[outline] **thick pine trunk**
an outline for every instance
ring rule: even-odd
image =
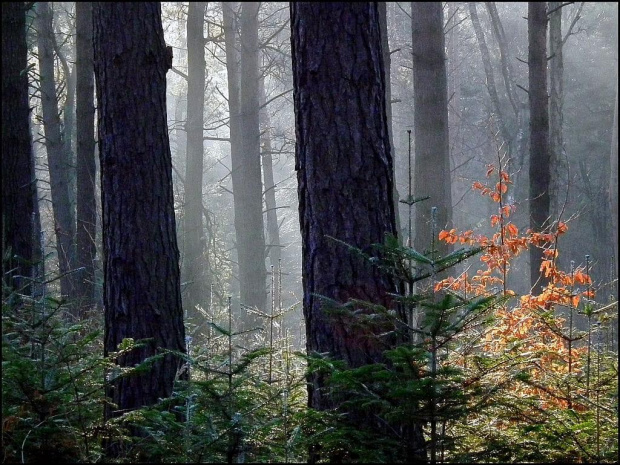
[[[185,181],[184,242],[184,254],[183,261],[184,281],[188,283],[184,294],[184,306],[189,316],[199,316],[195,308],[197,304],[207,309],[209,284],[207,278],[207,269],[205,249],[206,243],[202,219],[203,215],[203,200],[202,196],[204,151],[203,147],[204,91],[206,77],[204,39],[203,30],[206,2],[190,2],[187,23],[188,73],[187,121],[186,125],[187,137],[187,155]]]
[[[70,186],[69,182],[70,162],[66,144],[63,140],[54,76],[54,69],[52,13],[48,2],[41,2],[37,4],[38,26],[38,45],[41,100],[46,151],[48,160],[56,242],[60,274],[61,295],[68,297],[72,297],[74,293],[73,279],[68,273],[72,268],[74,253],[75,224],[71,204]]]
[[[384,242],[385,234],[396,235],[393,190],[393,168],[386,117],[385,85],[377,6],[373,3],[300,3],[291,3],[291,15],[295,117],[296,121],[296,166],[298,182],[300,225],[302,236],[303,309],[306,325],[307,353],[327,353],[353,367],[384,361],[383,351],[399,342],[396,335],[382,339],[376,336],[386,330],[385,326],[362,330],[343,323],[328,314],[328,306],[322,296],[344,303],[353,298],[374,302],[390,307],[390,293],[396,290],[392,280],[350,252],[333,238],[369,252],[371,244]],[[424,447],[419,428],[378,424],[376,418],[358,416],[351,412],[351,422],[359,421],[361,426],[403,434],[412,459],[422,457]],[[325,388],[325,379],[320,373],[313,373],[308,380],[309,407],[323,411],[337,406]],[[321,458],[314,454],[311,460]]]
[[[102,190],[104,267],[105,355],[111,354],[125,338],[148,339],[144,346],[118,358],[117,363],[123,367],[131,367],[164,350],[185,351],[183,317],[180,288],[179,265],[172,186],[172,167],[166,119],[166,72],[171,66],[171,49],[166,49],[162,27],[160,3],[93,3],[95,73],[97,93]],[[167,355],[144,373],[121,378],[111,383],[107,393],[116,407],[107,406],[105,416],[109,418],[170,396],[181,362],[174,355]],[[109,452],[114,455],[117,451],[113,446]]]
[[[550,161],[549,138],[549,118],[547,84],[547,58],[546,53],[547,13],[546,2],[528,2],[528,29],[529,51],[528,56],[529,78],[530,132],[530,164],[529,168],[530,190],[530,228],[536,232],[540,232],[548,226],[550,210]],[[542,249],[535,247],[530,247],[530,275],[531,285],[535,293],[539,293],[545,282],[541,276],[539,270],[543,256]]]
[[[76,80],[76,109],[77,155],[76,160],[77,182],[77,200],[76,265],[84,269],[79,273],[80,282],[76,289],[76,296],[81,299],[83,304],[87,306],[94,304],[95,300],[95,273],[97,209],[96,200],[96,172],[94,126],[94,79],[92,29],[92,2],[77,2],[76,7]]]
[[[2,262],[2,279],[11,288],[27,294],[31,291],[28,279],[32,274],[31,262],[34,253],[33,230],[36,193],[34,179],[34,167],[29,125],[29,105],[28,84],[25,4],[21,2],[8,2],[2,4],[2,247],[3,253],[11,248],[11,259]],[[26,261],[14,259],[15,255]]]
[[[416,205],[415,237],[414,248],[420,252],[429,252],[433,243],[440,256],[445,256],[451,248],[445,243],[437,241],[437,235],[441,229],[450,229],[452,220],[451,184],[450,169],[448,125],[447,82],[445,58],[445,42],[443,30],[442,2],[415,2],[411,4],[412,12],[413,81],[414,93],[414,115],[415,171],[413,184],[414,188],[413,196],[430,196],[430,198]],[[432,235],[431,207],[437,207],[435,235]]]

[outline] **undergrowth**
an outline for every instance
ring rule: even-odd
[[[102,440],[109,437],[122,442],[127,454],[118,461],[210,462],[302,462],[308,460],[308,449],[319,444],[324,452],[343,461],[377,462],[404,461],[408,447],[399,431],[375,430],[368,425],[350,423],[345,412],[364,412],[384,424],[421,425],[430,462],[617,462],[618,374],[617,344],[612,330],[617,318],[617,304],[598,304],[588,261],[567,271],[558,269],[559,239],[569,226],[561,221],[545,232],[521,231],[510,219],[515,207],[503,203],[511,181],[501,166],[488,168],[487,177],[497,176],[491,184],[475,183],[474,188],[499,206],[490,220],[491,236],[454,229],[438,233],[438,238],[458,248],[444,257],[422,254],[390,237],[371,254],[347,247],[399,281],[393,308],[358,301],[328,303],[338,315],[348,314],[355,324],[373,325],[373,319],[390,319],[405,342],[385,352],[385,362],[352,369],[328,354],[310,356],[293,350],[290,336],[281,324],[285,311],[274,301],[270,313],[253,309],[264,330],[238,334],[230,301],[203,310],[201,321],[187,321],[188,354],[182,354],[189,377],[177,380],[172,397],[105,422],[103,418],[105,375],[114,369],[113,357],[103,358],[101,314],[92,312],[75,325],[68,316],[68,303],[48,296],[31,297],[3,285],[2,322],[2,462],[103,462]],[[539,294],[518,295],[507,287],[513,260],[531,246],[545,249],[540,271],[544,286]],[[306,371],[321,370],[328,380],[326,388],[341,407],[330,411],[315,411],[307,407]],[[134,350],[141,341],[124,340],[118,352]],[[136,427],[144,433],[138,438],[128,434]]]

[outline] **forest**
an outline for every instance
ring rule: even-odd
[[[618,3],[608,2],[2,2],[2,463],[618,463]]]

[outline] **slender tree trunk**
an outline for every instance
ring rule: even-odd
[[[396,180],[396,163],[397,157],[395,149],[393,134],[391,82],[391,56],[388,37],[387,12],[387,2],[378,2],[378,6],[381,37],[381,43],[385,74],[386,115],[389,135],[389,141],[392,153],[393,165],[394,170],[393,179]],[[401,242],[405,236],[402,232],[399,211],[400,195],[397,189],[396,181],[393,184],[394,191],[393,196],[395,203],[395,216],[396,228]]]
[[[490,98],[496,123],[505,142],[510,147],[513,138],[509,131],[502,111],[495,80],[490,54],[478,16],[475,2],[468,2],[469,8],[470,16],[478,44],[481,54],[485,72],[486,80],[486,85]]]
[[[31,173],[35,176],[33,180],[34,187],[32,192],[33,198],[33,204],[34,208],[33,217],[34,222],[33,227],[34,236],[33,237],[33,270],[32,274],[35,279],[32,290],[33,297],[39,299],[45,296],[47,291],[47,285],[45,281],[45,258],[39,197],[39,188],[36,177],[36,164],[33,150],[31,166]]]
[[[238,255],[241,303],[247,306],[266,310],[266,284],[265,251],[260,153],[259,105],[258,86],[259,77],[258,70],[258,2],[242,3],[241,9],[240,28],[241,33],[240,42],[241,57],[240,64],[239,115],[238,125],[240,140],[239,153],[232,153],[238,157],[232,159],[232,177],[234,198],[235,222]],[[255,326],[255,318],[248,313],[245,324]]]
[[[266,213],[267,230],[269,242],[267,248],[269,252],[270,263],[277,272],[281,257],[281,249],[275,192],[276,188],[274,180],[273,169],[273,161],[271,141],[271,124],[269,114],[265,104],[266,100],[266,96],[263,76],[260,77],[259,84],[259,99],[260,109],[259,113],[261,133],[260,137],[262,154],[261,157],[262,162],[263,178]]]
[[[614,248],[614,264],[616,271],[616,278],[618,277],[617,273],[618,267],[618,92],[617,69],[616,70],[616,91],[614,113],[614,118],[612,130],[612,139],[610,157],[610,169],[609,192],[611,211],[612,233],[612,240]],[[618,286],[616,283],[616,299],[618,299]]]
[[[390,306],[395,285],[390,278],[357,257],[348,254],[347,249],[333,238],[367,251],[372,243],[383,243],[386,234],[396,234],[393,192],[393,170],[386,116],[385,83],[377,7],[376,3],[341,3],[300,2],[291,4],[291,30],[296,128],[296,167],[298,180],[300,224],[302,236],[303,305],[308,353],[327,353],[353,367],[384,361],[383,351],[402,341],[396,332],[384,339],[375,336],[390,327],[390,322],[364,329],[347,325],[337,317],[329,316],[328,306],[320,295],[341,303],[355,298]],[[407,448],[406,460],[425,460],[424,442],[419,425],[412,420],[408,425],[384,423],[371,415],[348,412],[348,418],[356,427],[373,429],[397,436]],[[310,408],[326,410],[338,407],[325,386],[324,374],[314,372],[308,379],[308,400]],[[309,461],[324,460],[338,461],[343,458],[337,454],[321,456],[321,450],[313,450]]]
[[[413,74],[414,96],[414,135],[415,145],[414,182],[415,196],[430,196],[430,199],[417,204],[416,215],[414,248],[419,251],[428,253],[431,249],[432,243],[441,256],[446,255],[450,249],[448,245],[437,240],[437,235],[441,229],[450,229],[452,221],[451,187],[448,124],[447,85],[442,7],[441,2],[411,2],[412,20]],[[435,237],[432,236],[431,207],[437,207]]]
[[[562,204],[562,198],[561,186],[567,186],[569,181],[564,174],[563,143],[563,65],[562,9],[562,2],[549,2],[549,53],[550,93],[549,97],[550,163],[551,170],[550,177],[550,213],[553,220],[557,220]]]
[[[95,304],[95,273],[97,209],[96,200],[96,172],[94,126],[94,79],[92,17],[92,2],[76,2],[76,77],[77,81],[76,91],[77,173],[77,196],[76,265],[84,270],[79,274],[80,282],[76,289],[76,296],[81,299],[84,305],[89,306]]]
[[[196,311],[196,305],[207,308],[209,284],[207,279],[206,242],[202,219],[203,207],[203,167],[204,149],[203,145],[204,95],[206,77],[205,42],[203,33],[204,17],[207,2],[190,2],[187,23],[188,73],[188,98],[186,131],[187,137],[187,155],[185,179],[184,244],[183,266],[184,270],[184,281],[188,283],[185,290],[184,307],[189,316],[201,316]]]
[[[591,169],[584,160],[579,160],[578,165],[582,188],[587,202],[591,207],[587,209],[587,223],[590,228],[592,240],[584,251],[593,258],[595,265],[591,272],[593,281],[599,283],[607,282],[611,263],[610,247],[612,240],[611,208],[608,202],[608,183],[610,179],[606,173],[600,175],[598,179],[594,177]]]
[[[52,18],[51,10],[48,2],[41,2],[37,4],[38,24],[38,46],[39,58],[41,99],[45,140],[49,169],[57,252],[61,277],[60,282],[62,295],[72,297],[74,293],[74,286],[72,277],[67,274],[72,268],[74,253],[75,224],[71,204],[71,199],[69,182],[70,162],[61,130],[54,76],[53,35]]]
[[[70,169],[67,174],[69,186],[70,205],[73,212],[77,202],[76,198],[77,192],[76,183],[77,171],[73,168],[76,164],[73,148],[74,148],[73,137],[75,126],[75,117],[74,119],[76,100],[76,73],[75,66],[70,67],[69,62],[62,48],[57,41],[55,33],[51,35],[54,50],[63,71],[64,78],[65,98],[62,110],[62,133],[64,148]],[[75,274],[72,281],[75,287],[78,284]],[[53,16],[53,7],[51,10]]]
[[[495,2],[484,2],[491,20],[492,29],[500,50],[500,56],[502,75],[509,100],[513,109],[515,116],[517,116],[520,110],[519,100],[514,88],[514,72],[511,64],[509,60],[509,55],[508,44],[503,27],[498,14]]]
[[[143,346],[116,358],[119,367],[132,367],[165,350],[185,352],[183,317],[181,299],[179,265],[172,184],[172,167],[166,118],[166,73],[172,63],[172,49],[165,46],[160,3],[129,2],[125,3],[93,3],[94,47],[102,189],[104,263],[105,355],[113,354],[124,339],[146,340]],[[181,365],[179,358],[167,353],[144,372],[115,379],[106,391],[114,405],[106,404],[105,419],[154,403],[170,396]],[[114,457],[120,453],[119,444],[112,442],[106,453]]]
[[[222,2],[223,27],[224,35],[226,57],[229,121],[231,164],[235,166],[235,161],[241,159],[241,128],[239,124],[240,114],[240,59],[237,28],[238,30],[238,2]],[[236,294],[237,287],[240,286],[239,281],[233,275],[231,285],[233,294]],[[237,260],[233,267],[233,273],[240,277],[239,266],[239,258],[237,252]],[[235,216],[237,215],[236,208],[238,208],[237,204],[234,200],[234,194],[233,192],[234,212]],[[234,189],[234,182],[236,178],[233,178],[233,191]]]
[[[25,294],[30,294],[30,279],[33,269],[31,263],[34,257],[34,239],[33,222],[35,214],[36,185],[34,181],[34,167],[29,125],[30,116],[28,86],[26,30],[26,8],[24,2],[7,2],[2,4],[2,246],[3,254],[10,249],[10,259],[2,261],[2,278],[9,288]]]
[[[546,54],[547,12],[546,2],[528,2],[528,26],[529,48],[528,58],[529,76],[530,132],[530,165],[529,169],[530,189],[530,228],[536,232],[541,232],[549,225],[550,205],[550,160],[549,137],[549,116],[547,86],[547,58]],[[541,247],[530,247],[530,263],[531,285],[535,293],[539,293],[546,282],[539,271],[543,256]]]
[[[498,45],[501,65],[501,72],[506,94],[512,108],[512,118],[504,112],[504,121],[507,128],[510,144],[508,148],[508,159],[504,168],[511,174],[515,192],[508,192],[508,202],[519,205],[513,219],[517,224],[528,219],[527,209],[528,183],[522,175],[527,171],[527,145],[528,139],[527,134],[528,128],[527,105],[521,101],[516,91],[515,74],[510,59],[515,55],[510,53],[507,38],[497,10],[495,2],[484,2],[491,21],[493,35]]]

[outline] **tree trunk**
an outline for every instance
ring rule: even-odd
[[[616,271],[616,277],[617,279],[618,261],[618,92],[617,69],[616,67],[616,90],[613,125],[612,130],[612,139],[610,157],[610,169],[609,192],[611,211],[612,233],[612,240],[614,248],[614,267]],[[615,298],[618,299],[618,286],[616,283],[615,290]]]
[[[275,185],[273,171],[273,161],[271,141],[271,126],[269,114],[266,105],[266,96],[264,84],[264,76],[261,76],[259,83],[259,98],[260,109],[259,113],[261,132],[261,147],[262,153],[261,157],[262,163],[267,228],[269,242],[267,247],[271,266],[273,266],[276,273],[280,264],[281,254],[281,249],[275,192]]]
[[[447,84],[445,57],[445,45],[441,2],[411,2],[412,20],[413,74],[414,96],[414,137],[415,145],[414,182],[415,196],[430,196],[430,199],[417,204],[416,213],[414,248],[423,253],[428,253],[433,243],[440,256],[446,256],[450,249],[448,245],[437,240],[437,235],[441,229],[450,229],[452,221],[451,186],[448,127]],[[431,222],[431,207],[437,207],[436,226],[433,237]]]
[[[10,249],[10,259],[2,261],[2,279],[11,289],[26,294],[30,294],[30,281],[33,269],[31,264],[34,254],[34,224],[36,189],[34,174],[33,156],[29,125],[30,115],[28,85],[26,30],[26,8],[24,2],[8,2],[2,4],[2,249],[4,253]]]
[[[529,79],[530,131],[530,165],[529,169],[530,189],[530,228],[536,232],[541,232],[548,226],[550,210],[550,198],[549,194],[550,182],[549,118],[547,86],[547,60],[546,51],[547,13],[546,2],[528,2],[528,30],[529,50],[528,57]],[[543,256],[541,247],[530,247],[530,263],[531,285],[535,293],[539,293],[546,282],[541,276],[539,270]]]
[[[516,117],[520,111],[520,107],[519,100],[514,88],[514,72],[510,63],[509,58],[508,44],[503,27],[498,14],[495,2],[484,2],[491,20],[492,29],[500,50],[500,57],[502,74],[507,94],[515,115]]]
[[[227,76],[230,142],[231,164],[234,166],[236,160],[241,159],[241,134],[239,122],[240,114],[240,63],[238,37],[237,31],[238,29],[238,2],[222,2],[223,29],[225,45]],[[236,294],[237,288],[240,284],[239,259],[237,249],[237,261],[233,263],[233,274],[239,276],[238,280],[233,275],[231,285],[232,293]],[[235,196],[233,192],[233,205],[235,217],[237,215],[236,210],[238,204],[234,200]],[[231,176],[234,191],[234,183],[236,178],[232,178],[232,172]]]
[[[401,240],[405,236],[402,234],[399,210],[400,197],[396,183],[396,155],[393,135],[391,91],[391,56],[388,37],[387,12],[387,2],[378,2],[379,19],[380,23],[381,41],[382,53],[384,65],[385,75],[386,114],[388,129],[390,146],[392,151],[393,167],[394,171],[393,176],[394,181],[393,185],[394,191],[393,196],[395,203],[395,219],[396,229]]]
[[[386,117],[385,84],[377,6],[373,3],[328,3],[300,2],[291,4],[291,17],[295,116],[296,120],[296,166],[299,190],[299,210],[302,241],[303,309],[306,325],[307,353],[327,353],[353,367],[384,361],[383,351],[398,343],[396,334],[381,340],[376,335],[386,330],[385,326],[362,330],[344,324],[336,317],[330,317],[323,296],[341,303],[355,298],[390,306],[395,284],[378,270],[351,254],[331,237],[369,252],[370,244],[383,243],[385,234],[396,235],[393,190],[393,171]],[[362,418],[349,411],[349,419],[360,427],[372,428],[399,436],[408,449],[408,460],[425,459],[424,444],[419,425],[387,425],[370,416]],[[313,373],[308,380],[308,401],[311,408],[325,410],[337,407],[325,387],[324,375]],[[340,457],[320,457],[320,451],[312,451],[311,460],[336,460]]]
[[[120,367],[132,367],[163,350],[185,352],[183,317],[180,288],[179,259],[175,223],[172,182],[172,167],[166,118],[166,73],[172,63],[171,48],[166,49],[161,21],[160,3],[129,2],[125,3],[93,3],[95,76],[96,80],[102,191],[102,222],[104,257],[105,356],[112,354],[124,339],[147,340],[144,346],[116,358]],[[108,404],[104,411],[107,419],[171,396],[182,361],[168,353],[145,372],[114,380],[106,392],[116,408]],[[119,453],[118,444],[110,444],[107,453],[114,456]]]
[[[502,75],[507,97],[513,110],[513,118],[509,118],[509,114],[504,114],[504,121],[510,138],[509,155],[505,168],[511,175],[515,191],[508,194],[511,202],[519,204],[525,200],[528,194],[527,182],[522,182],[521,174],[526,171],[527,129],[527,118],[525,106],[516,92],[515,74],[510,60],[511,56],[505,32],[494,2],[484,2],[491,21],[492,31],[498,45]],[[527,220],[526,208],[518,208],[513,220],[518,223],[522,220]]]
[[[38,42],[41,100],[46,149],[48,160],[57,252],[61,277],[60,282],[62,296],[72,297],[74,293],[73,280],[68,274],[72,267],[74,252],[75,223],[70,201],[69,180],[70,163],[61,131],[61,126],[54,78],[53,33],[51,9],[48,2],[39,2],[37,6],[38,22]]]
[[[562,206],[562,198],[561,186],[568,186],[569,180],[566,176],[563,154],[563,68],[563,41],[561,24],[563,4],[559,2],[549,2],[549,56],[550,89],[549,102],[549,128],[550,134],[549,138],[550,160],[550,211],[553,221],[557,219]]]
[[[475,2],[468,2],[469,8],[470,16],[478,44],[480,51],[485,72],[486,81],[486,85],[492,105],[496,123],[505,142],[510,148],[513,138],[509,131],[502,111],[495,80],[490,54],[478,16]]]
[[[184,270],[184,282],[188,282],[184,297],[184,307],[188,315],[200,318],[200,314],[196,310],[196,305],[208,308],[208,292],[210,288],[206,274],[207,269],[205,252],[206,242],[202,219],[203,213],[203,160],[204,156],[203,133],[206,69],[203,29],[205,10],[208,2],[190,2],[187,23],[188,73],[187,121],[186,125],[187,143],[187,155],[185,181],[184,244],[183,266]]]
[[[241,59],[240,114],[239,123],[241,131],[240,159],[233,160],[232,175],[235,210],[235,224],[239,262],[239,271],[241,291],[241,303],[251,307],[256,307],[262,310],[266,310],[266,290],[265,247],[260,156],[259,104],[258,83],[259,79],[258,64],[258,2],[248,2],[241,5],[240,31]],[[249,314],[246,323],[253,324],[255,319]]]
[[[485,7],[489,16],[492,34],[497,44],[499,52],[501,74],[506,96],[513,112],[506,110],[502,112],[510,144],[508,148],[508,157],[502,168],[510,174],[514,188],[508,191],[505,203],[516,206],[516,211],[511,217],[514,224],[525,224],[529,222],[529,186],[528,169],[529,161],[527,154],[529,138],[528,134],[529,110],[527,104],[521,100],[516,90],[515,75],[511,61],[514,57],[514,53],[510,53],[509,43],[496,7],[495,2],[485,2]],[[510,286],[518,293],[527,293],[530,289],[530,279],[525,275],[522,279],[515,280]],[[525,269],[529,274],[529,255],[525,254],[516,258],[513,264],[515,269]],[[498,155],[503,156],[503,153],[493,153],[490,160],[497,160]],[[502,96],[502,91],[498,89],[498,94]]]
[[[77,198],[76,265],[84,269],[79,274],[80,282],[76,289],[76,295],[86,307],[95,304],[95,273],[97,209],[96,200],[96,172],[94,126],[94,85],[92,15],[92,2],[76,2],[76,107],[77,157],[76,161],[77,181]]]

